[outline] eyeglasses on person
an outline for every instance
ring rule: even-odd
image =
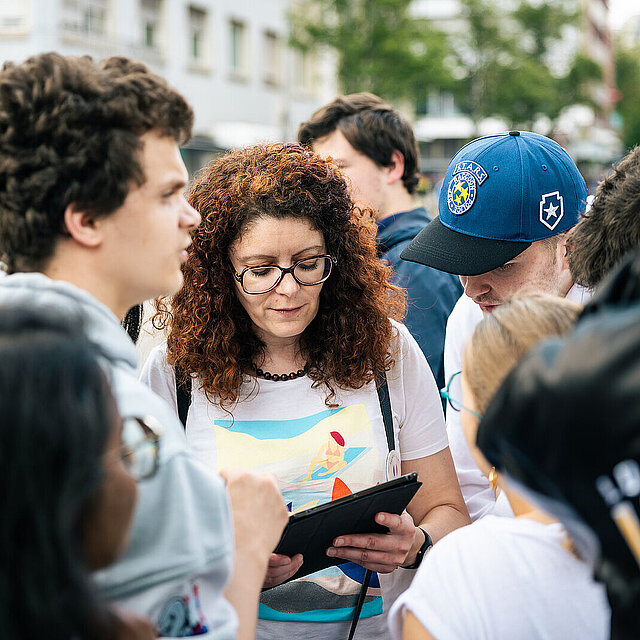
[[[447,400],[449,406],[455,411],[459,412],[464,409],[480,419],[484,416],[472,409],[462,404],[461,399],[463,397],[461,381],[461,371],[458,371],[451,376],[446,386],[440,390],[440,395]]]
[[[155,420],[150,417],[124,417],[123,421],[121,455],[124,464],[136,481],[146,480],[156,474],[159,462],[159,445],[160,441]]]
[[[337,263],[337,259],[330,255],[320,255],[299,260],[289,267],[285,268],[278,265],[270,265],[247,267],[239,274],[234,272],[234,277],[241,285],[244,292],[251,295],[267,293],[277,287],[286,274],[291,274],[298,284],[304,286],[311,286],[320,284],[327,280],[331,274],[333,266]]]

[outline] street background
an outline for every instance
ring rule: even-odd
[[[341,92],[372,91],[387,99],[412,121],[419,141],[422,173],[421,195],[434,215],[438,182],[451,157],[465,142],[477,136],[512,128],[530,129],[557,139],[575,159],[592,192],[612,163],[640,141],[640,3],[633,0],[33,0],[0,0],[0,59],[19,61],[42,51],[94,56],[124,55],[141,60],[188,97],[195,110],[194,139],[181,151],[191,174],[226,149],[264,141],[295,140],[298,125],[317,108]]]

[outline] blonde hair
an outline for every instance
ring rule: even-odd
[[[475,329],[465,349],[463,359],[463,373],[465,381],[472,395],[476,410],[480,413],[484,413],[490,401],[505,378],[523,356],[537,343],[547,337],[559,336],[569,332],[575,323],[582,308],[579,304],[559,297],[547,294],[531,294],[515,298],[500,306],[492,313],[485,316]]]

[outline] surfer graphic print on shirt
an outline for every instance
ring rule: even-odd
[[[379,450],[365,406],[358,404],[336,409],[329,409],[306,417],[289,420],[215,420],[213,426],[215,433],[218,470],[230,467],[247,467],[260,472],[270,472],[277,476],[286,503],[292,514],[375,485],[382,481],[383,456]],[[347,562],[266,591],[261,598],[259,617],[263,619],[301,621],[334,621],[351,619],[355,597],[360,589],[364,570],[361,566]],[[378,578],[374,575],[361,616],[368,617],[383,612]]]

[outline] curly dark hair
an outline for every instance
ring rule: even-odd
[[[171,311],[160,300],[154,322],[159,329],[169,324],[168,360],[178,371],[196,374],[208,399],[226,408],[236,404],[245,372],[253,371],[257,356],[263,354],[265,345],[254,333],[251,320],[239,301],[229,254],[231,245],[257,217],[291,218],[308,221],[323,234],[328,253],[337,258],[337,267],[322,287],[318,314],[301,336],[300,346],[306,359],[306,372],[316,385],[325,384],[328,390],[326,402],[329,407],[335,395],[333,384],[343,388],[359,388],[390,367],[393,361],[389,351],[393,328],[388,318],[401,319],[406,307],[404,291],[390,283],[391,269],[377,258],[372,212],[356,208],[350,200],[345,182],[336,166],[298,144],[269,144],[230,152],[199,173],[190,187],[189,201],[202,215],[202,223],[194,233],[189,257],[183,268],[185,286],[172,298]]]
[[[417,142],[411,125],[398,111],[374,94],[364,92],[340,96],[313,113],[310,119],[300,125],[298,133],[298,142],[309,147],[316,140],[339,130],[355,150],[367,156],[380,167],[391,166],[394,149],[400,151],[404,158],[404,169],[402,180],[408,193],[413,194],[419,182],[419,156]]]
[[[186,101],[160,77],[148,71],[143,64],[119,56],[97,63],[88,57],[67,57],[51,52],[30,58],[22,64],[5,63],[0,74],[0,257],[7,265],[9,272],[41,270],[52,256],[57,242],[65,233],[63,218],[66,207],[72,203],[99,216],[108,215],[122,205],[133,183],[141,185],[145,179],[139,157],[141,148],[140,135],[154,130],[183,144],[190,137],[194,114]]]
[[[570,237],[569,266],[575,281],[584,287],[595,288],[627,252],[640,246],[640,147],[636,147],[615,167],[613,171],[597,188],[592,205],[589,211],[583,215]]]

